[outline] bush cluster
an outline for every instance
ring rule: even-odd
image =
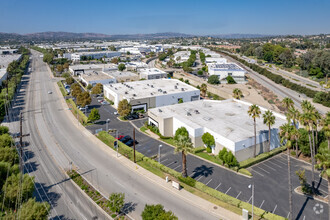
[[[224,147],[219,153],[219,157],[221,161],[222,160],[224,164],[226,164],[230,167],[238,167],[239,165],[239,164],[236,158],[231,151],[226,151],[228,150]]]

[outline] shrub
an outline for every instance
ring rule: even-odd
[[[227,153],[227,149],[225,147],[219,152],[219,156],[218,154],[220,160],[224,162],[225,159],[224,158]]]
[[[179,181],[180,181],[192,187],[195,187],[196,181],[196,180],[188,176],[189,177],[184,177],[180,176],[178,177]]]
[[[118,70],[121,71],[125,70],[126,68],[125,64],[122,63],[118,65]]]
[[[229,75],[229,77],[228,75],[226,79],[228,84],[236,84],[236,82],[233,78],[233,77]]]
[[[217,84],[215,85],[220,84],[220,81],[218,76],[214,75],[210,76],[208,79],[208,83],[213,84]]]
[[[178,140],[178,138],[180,135],[183,136],[189,137],[189,134],[186,128],[185,127],[181,127],[177,129],[175,133],[174,140]]]
[[[210,147],[206,147],[207,154],[208,153],[212,153],[212,149]]]

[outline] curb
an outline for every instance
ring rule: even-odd
[[[314,200],[315,200],[328,204],[328,202],[323,200],[316,197],[315,196],[307,195],[298,191],[298,188],[302,186],[299,186],[295,188],[294,191],[296,193],[300,195],[302,195],[308,198],[310,198]]]

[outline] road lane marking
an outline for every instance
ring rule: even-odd
[[[201,176],[197,179],[195,180],[199,181],[203,176]]]
[[[264,204],[265,200],[263,200],[259,208],[261,209],[262,205]]]
[[[264,169],[260,167],[256,167],[258,168],[269,174],[271,173],[269,172]]]
[[[283,168],[283,167],[271,161],[268,161],[268,162],[273,164],[274,165],[280,167],[278,168]]]
[[[253,171],[260,175],[264,177],[264,175],[253,169],[252,171]]]
[[[212,180],[212,179],[208,181],[205,185],[208,185]]]
[[[277,207],[277,203],[272,213],[274,214]]]
[[[215,189],[215,190],[219,189],[217,188],[221,186],[221,181],[220,183]]]
[[[264,163],[262,164],[267,167],[269,167],[267,168],[274,170],[272,171],[276,171],[277,170],[269,166]]]
[[[226,194],[230,191],[231,187],[229,187],[229,189],[224,193]]]
[[[236,200],[238,198],[241,193],[241,190],[236,197]]]

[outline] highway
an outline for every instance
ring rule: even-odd
[[[61,178],[59,170],[68,169],[71,161],[88,180],[106,196],[113,192],[125,192],[126,209],[130,217],[134,219],[141,219],[140,215],[144,208],[144,204],[162,204],[167,209],[172,211],[181,219],[217,219],[219,218],[204,210],[197,208],[188,202],[184,202],[174,194],[168,192],[159,186],[121,165],[118,161],[111,158],[91,140],[89,132],[83,128],[83,132],[77,128],[77,124],[73,124],[71,120],[68,120],[68,114],[72,113],[67,109],[62,107],[62,98],[59,94],[55,92],[56,81],[50,77],[51,74],[46,65],[34,51],[33,55],[34,70],[31,75],[29,91],[27,93],[29,109],[27,113],[27,121],[25,121],[25,131],[32,133],[31,141],[36,143],[31,144],[28,149],[35,152],[35,158],[41,160],[37,170],[46,169],[43,176],[57,188],[69,182],[65,181],[65,177]],[[63,213],[64,217],[82,219],[81,214],[88,216],[87,211],[92,208],[88,205],[79,200],[76,191],[66,192],[64,185],[58,192],[63,200],[57,202],[56,213]],[[70,207],[70,204],[75,204],[78,200],[81,204]],[[51,90],[54,94],[47,94]],[[56,170],[56,166],[61,168]],[[86,219],[91,219],[89,215]],[[72,213],[68,213],[73,209]]]
[[[23,115],[23,134],[29,134],[29,136],[24,138],[25,147],[23,152],[24,158],[24,167],[25,173],[35,177],[35,186],[36,188],[35,195],[38,201],[47,201],[51,206],[51,212],[49,216],[50,219],[97,219],[108,219],[108,216],[101,210],[65,175],[65,169],[68,169],[68,163],[64,166],[59,166],[58,162],[54,157],[54,151],[58,150],[56,141],[50,138],[44,118],[45,103],[50,101],[49,96],[45,96],[42,92],[42,82],[37,76],[44,74],[47,69],[44,65],[40,65],[35,59],[32,59],[31,67],[36,70],[31,74],[27,74],[22,77],[21,89],[18,92],[12,108],[10,116],[11,122],[9,125],[11,132],[19,132],[18,116],[21,111]]]

